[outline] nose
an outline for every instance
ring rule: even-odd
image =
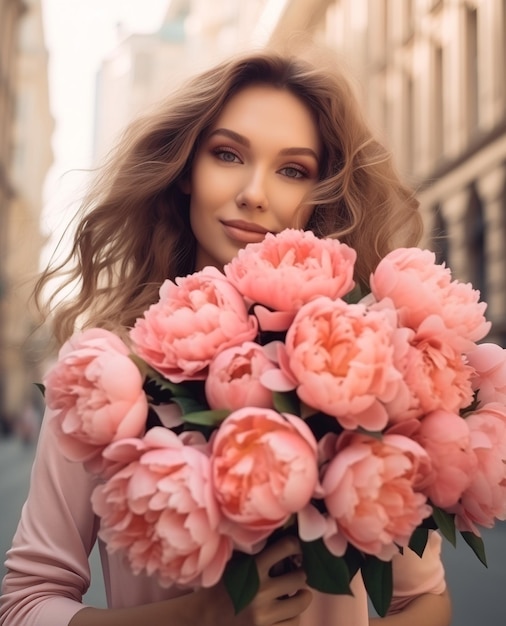
[[[266,191],[266,175],[260,168],[247,172],[243,183],[236,197],[236,204],[241,209],[265,211],[268,207],[268,199]]]

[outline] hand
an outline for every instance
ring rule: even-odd
[[[271,572],[286,559],[301,560],[301,553],[298,541],[293,537],[285,537],[259,554],[256,560],[260,581],[260,590],[249,608],[254,618],[251,623],[257,626],[269,626],[273,624],[282,623],[286,626],[294,626],[299,623],[300,614],[308,607],[312,599],[312,593],[306,586],[306,574],[300,567],[273,577]]]
[[[258,593],[248,607],[236,615],[227,591],[222,583],[209,590],[202,590],[195,595],[205,593],[208,597],[209,606],[213,606],[213,616],[208,624],[220,624],[220,626],[272,626],[279,623],[285,626],[298,626],[300,614],[309,606],[313,595],[305,585],[306,577],[301,568],[280,575],[272,576],[271,571],[285,559],[292,557],[300,558],[300,547],[295,537],[285,537],[267,548],[256,557],[257,568],[260,580],[260,587]]]

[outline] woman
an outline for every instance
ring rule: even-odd
[[[396,245],[415,245],[422,229],[415,199],[397,178],[388,153],[374,138],[364,122],[348,82],[332,69],[263,51],[228,61],[194,78],[154,112],[137,121],[128,130],[88,198],[69,258],[58,268],[45,271],[36,289],[38,297],[50,279],[67,269],[67,284],[77,280],[79,287],[75,300],[58,304],[53,320],[58,341],[66,340],[78,325],[107,327],[119,333],[128,328],[158,296],[158,288],[165,278],[185,275],[210,264],[221,269],[244,245],[289,227],[310,229],[318,236],[337,237],[357,250],[356,281],[364,283],[380,259]],[[353,580],[354,597],[324,596],[308,589],[301,569],[273,578],[268,573],[277,562],[299,553],[298,543],[287,537],[256,556],[261,589],[249,608],[235,616],[223,585],[186,594],[160,588],[154,579],[130,574],[120,558],[101,549],[109,609],[84,608],[80,601],[89,584],[88,556],[96,540],[98,522],[91,509],[90,495],[95,483],[81,466],[63,460],[49,429],[42,428],[29,496],[8,557],[0,613],[2,626],[80,626],[218,624],[222,626],[318,625],[361,626],[369,623],[366,594],[360,575]],[[439,555],[440,537],[433,533],[422,559],[412,553],[394,558],[395,588],[391,614],[382,623],[442,626],[449,623],[450,605]]]

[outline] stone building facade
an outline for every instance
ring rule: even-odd
[[[5,404],[6,386],[5,375],[7,368],[4,350],[5,334],[3,330],[5,325],[7,302],[8,282],[6,265],[7,261],[8,222],[9,218],[11,201],[14,194],[13,183],[11,177],[11,169],[17,76],[16,68],[17,48],[17,42],[16,35],[23,10],[23,3],[19,0],[0,0],[0,426],[4,429],[8,419]]]
[[[4,429],[9,429],[26,409],[39,399],[33,383],[39,379],[37,346],[33,334],[37,321],[27,304],[39,266],[39,257],[43,242],[40,227],[40,218],[42,207],[42,192],[45,176],[52,161],[51,140],[53,122],[49,108],[48,80],[47,75],[48,57],[44,42],[40,0],[26,0],[22,3],[11,0],[0,0],[0,63],[1,69],[0,94],[0,363],[0,410]]]
[[[188,16],[188,3],[184,0],[170,2],[164,21],[156,32],[143,34],[133,33],[122,35],[120,27],[118,44],[102,62],[97,78],[96,84],[93,157],[95,161],[100,161],[115,142],[127,124],[147,106],[164,96],[176,84],[186,76],[188,56],[186,49],[185,21]]]

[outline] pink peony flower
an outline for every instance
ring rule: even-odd
[[[259,303],[279,313],[283,313],[281,327],[273,320],[267,320],[267,313],[260,313],[261,325],[265,330],[264,320],[274,330],[283,330],[287,328],[291,320],[285,313],[295,314],[302,305],[320,296],[327,296],[334,299],[345,295],[354,287],[353,274],[356,252],[351,248],[335,239],[319,239],[310,231],[287,229],[276,235],[269,233],[261,243],[247,245],[224,269],[225,274],[246,299],[253,303]]]
[[[480,534],[475,525],[492,528],[496,519],[506,521],[506,407],[502,404],[490,402],[466,418],[471,435],[471,447],[477,459],[477,466],[470,477],[470,483],[462,495],[460,502],[455,509],[457,516],[457,528]]]
[[[353,433],[347,433],[339,438],[334,458],[330,462],[325,471],[322,480],[325,501],[329,514],[337,523],[336,535],[342,534],[349,542],[360,550],[384,560],[390,560],[399,550],[399,546],[406,546],[414,530],[432,512],[424,494],[417,492],[416,485],[427,472],[430,464],[427,454],[418,444],[407,437],[387,434],[381,440]],[[332,552],[333,538],[327,533],[323,540]]]
[[[176,278],[176,284],[167,279],[160,288],[160,299],[147,310],[142,318],[138,319],[130,333],[136,352],[150,365],[171,381],[176,383],[186,380],[202,380],[206,378],[208,365],[217,353],[227,348],[254,339],[257,333],[257,322],[255,317],[248,314],[243,298],[216,268],[209,267],[183,278]]]
[[[506,350],[496,344],[490,343],[483,343],[467,354],[468,362],[475,372],[472,378],[473,389],[478,390],[478,398],[481,403],[499,402],[506,405]]]
[[[130,438],[120,439],[110,444],[102,451],[101,468],[101,478],[108,479],[114,474],[131,463],[138,460],[144,453],[154,447],[161,447],[164,442],[168,445],[173,441],[172,435],[164,435],[162,431],[171,432],[169,429],[161,427],[155,427],[146,433],[143,438]],[[202,452],[208,457],[210,454],[210,446],[201,432],[187,430],[179,435],[180,441],[185,445],[194,447]],[[156,432],[149,434],[151,430]]]
[[[476,457],[471,448],[471,440],[468,422],[457,414],[441,410],[437,410],[424,417],[420,422],[418,430],[411,437],[423,447],[432,461],[432,469],[421,488],[434,505],[445,509],[455,504],[470,483],[472,475],[476,467]]]
[[[286,349],[290,370],[298,382],[297,393],[303,402],[336,418],[344,428],[352,430],[360,426],[369,430],[382,430],[388,422],[388,415],[384,405],[395,399],[400,387],[401,375],[395,366],[395,354],[396,336],[404,331],[396,328],[395,310],[373,311],[360,304],[349,305],[342,301],[322,297],[311,302],[300,309],[286,335]]]
[[[56,434],[63,454],[72,461],[82,461],[90,471],[99,471],[94,464],[104,447],[113,441],[127,437],[136,437],[143,433],[149,406],[143,390],[143,379],[139,370],[129,356],[129,349],[117,336],[107,330],[94,328],[75,335],[61,347],[57,361],[44,377],[46,405],[54,411],[50,423]]]
[[[92,492],[93,511],[101,517],[100,537],[105,541],[110,552],[124,551],[133,572],[154,575],[164,588],[174,584],[190,587],[211,587],[219,581],[232,552],[232,542],[219,531],[221,518],[212,488],[209,457],[194,446],[186,445],[170,430],[159,427],[148,430],[141,447],[133,441],[114,444],[108,452],[109,457],[131,461]]]
[[[392,421],[395,422],[413,417],[419,417],[439,409],[451,412],[456,412],[472,403],[473,393],[471,378],[473,371],[465,362],[461,353],[455,350],[449,333],[440,317],[434,315],[423,321],[414,335],[409,340],[409,349],[404,354],[402,359],[396,359],[396,365],[403,376],[403,385],[406,385],[410,399],[408,409],[388,407]]]
[[[464,283],[454,280],[445,292],[442,304],[443,316],[446,327],[454,331],[455,347],[465,350],[467,346],[484,338],[488,333],[491,327],[491,322],[487,321],[484,314],[488,303],[479,301],[480,292],[474,289],[470,283]]]
[[[274,363],[268,358],[260,345],[253,342],[245,342],[240,346],[236,346],[220,352],[210,363],[208,376],[205,383],[205,393],[209,406],[214,409],[227,409],[234,410],[248,406],[273,408],[273,397],[272,392],[261,384],[260,377],[266,370],[274,368]]]
[[[372,292],[377,299],[390,298],[399,310],[400,324],[417,330],[423,320],[432,315],[438,315],[443,321],[445,326],[451,333],[455,349],[460,351],[470,348],[472,343],[484,337],[489,331],[490,323],[485,320],[484,314],[487,304],[479,301],[480,293],[470,285],[453,280],[449,268],[435,263],[435,253],[415,248],[399,248],[386,255],[379,263],[370,280]]]
[[[270,409],[247,407],[231,413],[222,423],[213,440],[211,460],[215,493],[223,514],[230,522],[227,526],[227,530],[241,550],[249,552],[256,551],[258,545],[275,529],[283,525],[289,517],[307,505],[313,494],[318,479],[316,440],[308,427],[302,419],[288,414],[280,414]]]
[[[107,480],[120,470],[131,463],[138,460],[143,453],[149,449],[143,438],[137,437],[129,437],[113,442],[103,449],[100,460],[95,461],[96,466],[100,466],[100,476],[104,481]]]

